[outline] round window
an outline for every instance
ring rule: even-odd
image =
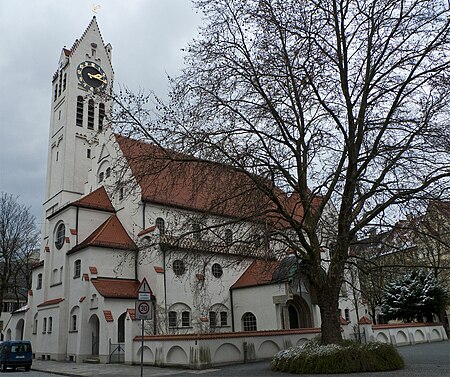
[[[222,267],[217,263],[216,263],[212,265],[212,273],[214,277],[219,278],[222,276],[223,272]]]
[[[185,265],[183,261],[181,260],[175,260],[173,263],[173,270],[175,274],[175,275],[180,276],[184,274],[185,270]]]
[[[55,245],[57,249],[61,249],[64,243],[65,237],[65,227],[64,223],[61,223],[57,228],[55,239]]]

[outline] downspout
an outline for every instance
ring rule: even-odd
[[[168,322],[167,303],[167,296],[166,277],[166,252],[164,248],[163,249],[163,273],[164,293],[164,301],[165,315],[164,319],[165,325],[165,329],[166,335],[168,332]]]
[[[77,205],[76,216],[76,245],[78,245],[78,234],[79,218],[79,208]]]
[[[231,314],[231,318],[232,332],[235,332],[235,328],[234,313],[234,309],[232,289],[231,288],[229,289],[230,293],[230,298]]]
[[[143,201],[143,206],[142,221],[143,225],[142,226],[142,230],[145,230],[146,229],[145,218],[146,207],[146,203],[147,202]]]

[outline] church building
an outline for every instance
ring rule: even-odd
[[[52,81],[51,106],[45,203],[43,207],[43,228],[39,263],[34,270],[27,305],[13,313],[4,331],[6,339],[31,339],[36,358],[82,362],[88,358],[111,363],[111,345],[129,343],[142,332],[136,306],[143,281],[148,295],[149,319],[145,321],[145,335],[162,337],[177,335],[238,333],[320,327],[320,315],[315,296],[306,278],[297,272],[298,262],[286,249],[285,258],[273,257],[282,253],[280,245],[271,244],[265,236],[267,220],[250,217],[255,206],[265,205],[263,197],[244,183],[246,179],[230,167],[219,165],[206,166],[179,157],[177,153],[115,133],[108,120],[112,105],[108,96],[113,90],[112,46],[104,41],[95,16],[71,48],[63,48]],[[350,294],[343,290],[340,306],[343,322],[357,323],[358,316],[353,307]]]

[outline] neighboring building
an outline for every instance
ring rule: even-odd
[[[29,295],[27,308],[13,315],[6,333],[11,338],[22,336],[32,340],[36,357],[79,361],[94,357],[108,362],[110,343],[122,343],[140,334],[139,326],[126,334],[126,320],[133,319],[138,287],[145,277],[151,287],[153,320],[147,322],[146,334],[183,334],[288,329],[320,326],[319,310],[307,280],[294,273],[299,263],[293,258],[275,260],[273,251],[282,246],[268,242],[265,236],[267,227],[283,226],[275,219],[251,218],[255,208],[266,205],[264,198],[242,175],[229,167],[173,160],[175,153],[112,133],[105,120],[111,104],[96,91],[112,89],[111,45],[104,43],[95,16],[81,37],[70,49],[63,49],[53,83],[46,194],[40,263],[33,271],[33,284]],[[357,322],[350,299],[345,297],[340,308],[349,321]],[[293,196],[289,197],[280,192],[280,198],[290,203],[301,216],[298,204]]]
[[[433,272],[440,280],[450,288],[450,202],[442,201],[434,201],[429,203],[426,213],[419,217],[411,217],[400,221],[388,231],[372,235],[365,239],[359,241],[358,245],[354,247],[355,252],[365,261],[363,269],[367,274],[361,276],[362,289],[369,308],[369,314],[374,323],[384,323],[385,321],[380,310],[383,298],[383,287],[389,282],[394,280],[408,269],[415,268],[426,268]],[[450,307],[446,313],[437,313],[448,328],[450,318]]]

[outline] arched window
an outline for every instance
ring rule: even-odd
[[[70,327],[70,331],[77,331],[77,315],[75,314],[74,313],[71,317]]]
[[[52,283],[53,285],[59,283],[59,270],[60,269],[57,268],[53,269],[52,278]]]
[[[52,333],[52,317],[49,317],[48,320],[48,327],[47,331],[48,333]]]
[[[90,129],[94,129],[94,100],[92,99],[90,99],[88,103],[88,121],[87,128]]]
[[[175,275],[180,276],[184,274],[185,270],[185,265],[183,261],[181,260],[175,260],[172,265]]]
[[[106,170],[105,175],[106,178],[110,177],[111,172],[111,168],[109,166]]]
[[[38,326],[38,314],[36,313],[34,317],[33,328],[32,332],[33,334],[37,334]]]
[[[256,331],[257,329],[257,323],[256,318],[254,314],[250,312],[246,312],[242,317],[242,321],[243,331]]]
[[[104,172],[100,172],[98,177],[98,181],[99,183],[103,182],[104,178]]]
[[[57,249],[61,249],[64,243],[65,237],[65,227],[64,223],[60,223],[57,228],[55,236],[55,245]]]
[[[156,226],[158,229],[161,235],[163,235],[165,232],[165,220],[159,217],[156,220]]]
[[[225,242],[227,245],[231,245],[233,241],[233,234],[231,229],[226,229],[225,232]]]
[[[59,87],[58,96],[62,95],[61,94],[62,88],[62,78],[63,76],[61,71],[59,74]]]
[[[37,277],[37,282],[36,289],[38,289],[38,290],[42,288],[42,275],[43,277],[42,273],[39,273]]]
[[[82,127],[83,125],[83,113],[84,103],[84,99],[82,96],[78,96],[77,99],[76,118],[76,126]]]
[[[74,263],[74,274],[73,278],[79,278],[81,275],[81,260],[76,260]]]
[[[44,334],[47,330],[47,318],[43,318],[43,324],[42,331]]]
[[[100,103],[99,106],[98,123],[98,130],[101,131],[102,131],[103,127],[103,123],[105,116],[105,107],[104,103]]]

